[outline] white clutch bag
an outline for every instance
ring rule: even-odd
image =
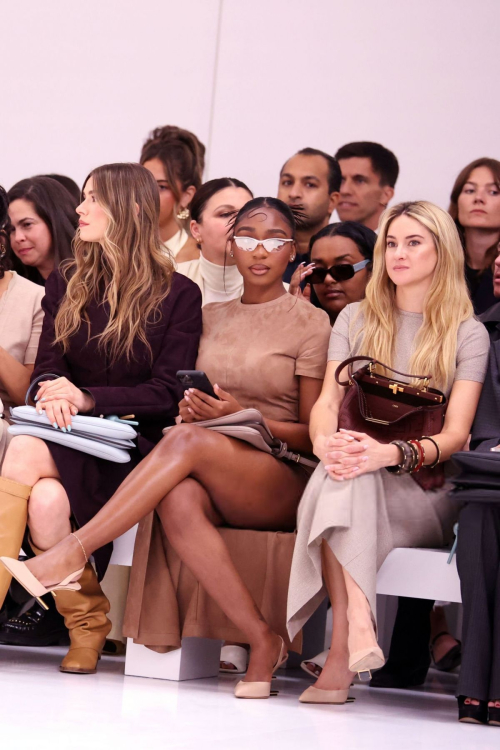
[[[206,428],[249,443],[257,449],[272,455],[277,458],[284,459],[313,468],[317,467],[317,462],[303,457],[299,454],[289,451],[286,443],[273,436],[260,411],[251,408],[239,411],[227,416],[193,423],[198,427]],[[176,425],[162,429],[164,435]]]
[[[71,431],[66,433],[54,428],[45,413],[38,414],[35,408],[30,406],[21,406],[10,409],[12,424],[8,427],[8,432],[13,435],[29,435],[60,444],[78,451],[86,453],[108,461],[123,463],[131,461],[129,451],[136,447],[133,441],[137,436],[137,432],[132,426],[115,418],[111,419],[78,415],[72,418]]]

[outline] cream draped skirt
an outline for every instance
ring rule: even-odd
[[[442,547],[451,540],[453,524],[458,514],[458,508],[448,499],[449,485],[435,491],[424,491],[408,474],[397,476],[383,469],[342,482],[331,480],[321,462],[311,477],[299,505],[297,535],[292,563],[287,606],[287,628],[291,641],[327,595],[323,581],[321,563],[321,544],[324,539],[340,563],[348,572],[366,595],[376,621],[376,575],[389,552],[395,547]]]

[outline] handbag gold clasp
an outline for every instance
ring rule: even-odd
[[[389,385],[389,389],[392,390],[393,394],[396,395],[397,395],[398,391],[400,392],[404,392],[404,388],[395,383]]]

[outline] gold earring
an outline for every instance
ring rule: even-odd
[[[3,259],[6,254],[6,247],[4,244],[0,244],[0,258]]]
[[[177,218],[180,220],[186,220],[190,217],[189,209],[185,207],[180,207],[177,213]]]

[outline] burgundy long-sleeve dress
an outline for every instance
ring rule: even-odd
[[[202,327],[201,294],[197,285],[178,273],[174,273],[171,290],[161,305],[161,319],[147,326],[147,338],[152,350],[152,358],[145,345],[138,340],[133,349],[134,356],[128,362],[125,356],[112,364],[94,337],[105,329],[109,314],[107,306],[93,300],[87,310],[90,321],[90,332],[85,322],[71,339],[69,351],[64,355],[62,347],[53,343],[55,338],[54,321],[67,284],[57,271],[47,280],[45,297],[42,303],[45,317],[32,380],[49,373],[66,377],[77,387],[86,389],[94,398],[95,406],[91,416],[126,415],[134,414],[139,424],[137,446],[131,453],[131,462],[123,464],[106,461],[48,441],[47,445],[55,462],[68,497],[75,522],[80,527],[94,517],[126,477],[161,438],[163,427],[174,424],[183,389],[176,378],[177,369],[194,369]],[[111,543],[93,553],[99,578],[104,575],[112,552]]]

